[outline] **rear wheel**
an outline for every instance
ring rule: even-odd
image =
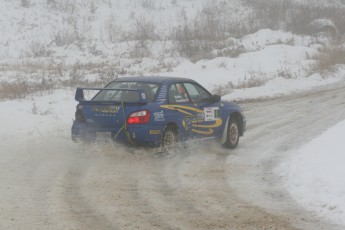
[[[162,140],[162,151],[165,152],[176,148],[177,142],[178,133],[176,129],[173,127],[168,127],[164,130]]]
[[[239,140],[239,128],[238,121],[234,118],[230,118],[227,129],[226,143],[225,141],[224,145],[225,147],[230,149],[234,149],[238,146]]]

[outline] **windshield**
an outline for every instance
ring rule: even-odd
[[[144,90],[147,98],[148,102],[153,102],[154,99],[159,85],[154,83],[138,82],[125,81],[121,82],[122,81],[117,81],[110,84],[105,88],[112,89],[140,89]],[[111,90],[103,90],[105,91],[101,91],[92,99],[95,101],[108,101],[137,102],[140,100],[139,95],[137,91],[133,91]]]

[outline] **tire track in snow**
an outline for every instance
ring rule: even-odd
[[[1,187],[0,191],[7,195],[5,200],[1,200],[1,226],[5,229],[18,229],[26,227],[30,229],[195,229],[325,229],[342,229],[316,218],[295,203],[283,188],[281,178],[273,171],[282,161],[298,147],[345,118],[345,82],[306,93],[258,102],[250,102],[242,104],[248,119],[248,129],[241,141],[238,149],[231,151],[221,148],[218,143],[210,142],[192,144],[187,153],[182,151],[175,156],[157,157],[149,150],[136,150],[133,155],[129,149],[110,145],[99,146],[95,145],[80,146],[70,143],[68,131],[47,130],[40,140],[33,140],[29,137],[22,137],[24,145],[19,148],[2,144],[6,151],[6,162],[11,162],[10,166],[1,170],[3,183],[9,188]]]

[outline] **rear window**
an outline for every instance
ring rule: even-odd
[[[124,82],[118,81],[110,83],[106,88],[111,89],[140,89],[144,90],[148,101],[152,103],[154,99],[157,92],[158,88],[159,85],[154,83],[138,82],[122,81]],[[109,90],[103,90],[105,91],[101,91],[92,99],[95,101],[117,101],[122,102],[138,102],[140,99],[137,91],[131,91]]]

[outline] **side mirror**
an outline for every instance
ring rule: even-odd
[[[221,96],[217,95],[213,95],[212,98],[212,100],[214,103],[222,101],[221,100]]]

